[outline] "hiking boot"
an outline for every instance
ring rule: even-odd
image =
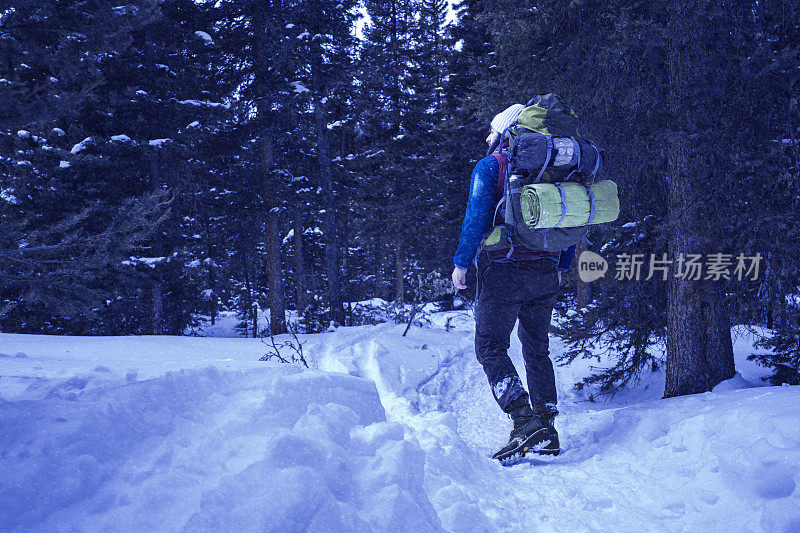
[[[520,401],[510,407],[508,412],[513,421],[514,425],[510,435],[510,439],[507,445],[492,456],[504,465],[513,464],[530,452],[538,453],[544,449],[551,450],[545,453],[553,453],[551,446],[554,430],[541,417],[537,416],[524,399],[524,404]]]
[[[554,426],[555,417],[559,414],[554,404],[541,404],[533,407],[532,411],[534,415],[540,417],[549,430],[551,442],[536,452],[543,455],[558,455],[560,452],[559,436]]]

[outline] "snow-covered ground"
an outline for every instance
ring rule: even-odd
[[[257,360],[269,350],[259,339],[180,337],[85,338],[0,334],[0,531],[741,531],[800,532],[800,387],[761,387],[764,371],[746,360],[753,340],[739,327],[735,347],[740,375],[711,393],[662,401],[663,374],[648,375],[634,388],[610,400],[588,401],[591,390],[573,391],[572,384],[589,373],[590,360],[557,369],[562,414],[557,420],[564,453],[504,468],[489,458],[506,441],[511,422],[497,409],[473,352],[470,317],[440,314],[429,329],[414,328],[402,338],[403,325],[362,326],[300,337],[311,368]],[[234,318],[225,316],[209,333],[223,335]],[[520,346],[514,337],[511,352],[520,366]],[[551,351],[564,350],[560,340],[552,337]]]

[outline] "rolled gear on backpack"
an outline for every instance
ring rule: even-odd
[[[620,208],[616,184],[609,180],[601,180],[588,187],[578,183],[571,182],[552,184],[540,183],[521,187],[520,197],[522,220],[527,228],[538,229],[561,227],[577,227],[612,222],[618,217]]]
[[[558,227],[542,229],[532,229],[521,224],[514,229],[514,245],[521,245],[531,250],[558,252],[575,244],[583,238],[588,230],[588,226],[572,227]],[[483,249],[489,251],[509,250],[510,233],[506,225],[499,225],[494,227],[482,242]]]

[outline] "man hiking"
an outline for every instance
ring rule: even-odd
[[[509,465],[529,452],[554,455],[560,452],[558,435],[553,421],[557,413],[557,395],[553,365],[549,357],[548,332],[562,272],[570,267],[575,248],[574,244],[559,252],[520,246],[489,250],[476,263],[477,275],[475,351],[488,379],[494,397],[502,410],[514,421],[509,443],[493,456]],[[477,163],[472,174],[467,210],[454,260],[453,283],[457,289],[465,289],[466,271],[475,258],[487,230],[493,226],[503,192],[508,160],[501,152],[504,134],[516,121],[525,106],[516,103],[493,118],[489,138],[489,155]],[[528,388],[527,393],[508,354],[511,333],[519,318],[518,336],[521,342]]]

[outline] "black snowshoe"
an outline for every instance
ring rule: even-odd
[[[544,455],[556,455],[560,452],[558,436],[553,424],[554,415],[548,416],[543,413],[538,414],[533,411],[526,401],[511,409],[509,413],[514,423],[508,444],[492,456],[506,467],[517,463],[527,454],[532,452]]]

